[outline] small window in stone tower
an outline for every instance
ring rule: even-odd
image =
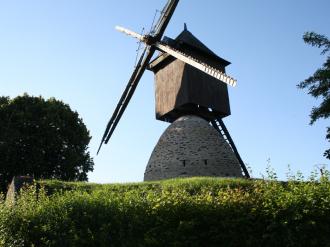
[[[204,165],[207,165],[207,159],[204,160]]]
[[[185,168],[186,162],[186,160],[182,160],[182,163]]]

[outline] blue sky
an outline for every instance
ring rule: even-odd
[[[64,101],[80,114],[92,135],[90,150],[95,162],[94,172],[89,174],[90,182],[115,182],[142,181],[145,167],[154,146],[168,124],[154,119],[154,85],[152,72],[146,71],[121,121],[108,145],[104,145],[98,157],[96,152],[106,124],[120,97],[134,66],[137,44],[135,40],[115,31],[114,26],[120,25],[139,32],[144,28],[149,31],[156,10],[164,6],[166,0],[142,1],[84,0],[18,0],[6,1],[0,0],[0,85],[1,95],[14,97],[25,92],[36,96],[41,95],[46,98],[55,97]],[[314,72],[325,60],[318,49],[305,45],[301,37],[305,31],[314,31],[330,37],[330,2],[326,0],[265,1],[257,0],[244,1],[214,0],[197,1],[181,0],[165,34],[173,38],[181,32],[185,21],[189,30],[218,55],[232,62],[226,72],[238,80],[238,86],[229,89],[232,115],[224,120],[244,161],[251,167],[254,176],[259,177],[265,170],[268,159],[281,178],[285,178],[288,164],[294,171],[301,170],[306,176],[317,165],[330,163],[321,154],[330,145],[325,139],[325,131],[329,120],[320,120],[310,127],[309,116],[311,108],[320,102],[295,86]]]

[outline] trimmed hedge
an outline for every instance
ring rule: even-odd
[[[330,183],[327,178],[321,181],[280,183],[275,181],[230,179],[194,178],[145,183],[102,185],[83,183],[65,183],[57,181],[41,181],[41,188],[37,196],[34,187],[22,192],[15,205],[6,205],[3,201],[0,206],[0,245],[5,246],[146,246],[330,246]]]

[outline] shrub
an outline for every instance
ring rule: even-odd
[[[97,185],[82,183],[63,183],[51,181],[43,181],[41,190],[37,196],[33,187],[21,193],[16,205],[10,207],[1,202],[0,211],[0,243],[4,246],[194,246],[327,246],[330,242],[330,185],[329,180],[303,182],[291,181],[285,183],[262,180],[218,179],[195,178],[131,184]],[[49,190],[55,183],[56,187],[49,196]]]

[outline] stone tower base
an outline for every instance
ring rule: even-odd
[[[145,181],[166,179],[180,177],[206,176],[221,177],[243,177],[242,171],[239,163],[229,145],[219,133],[205,120],[199,117],[192,115],[187,115],[179,118],[167,128],[160,138],[152,153],[146,168],[144,176]]]

